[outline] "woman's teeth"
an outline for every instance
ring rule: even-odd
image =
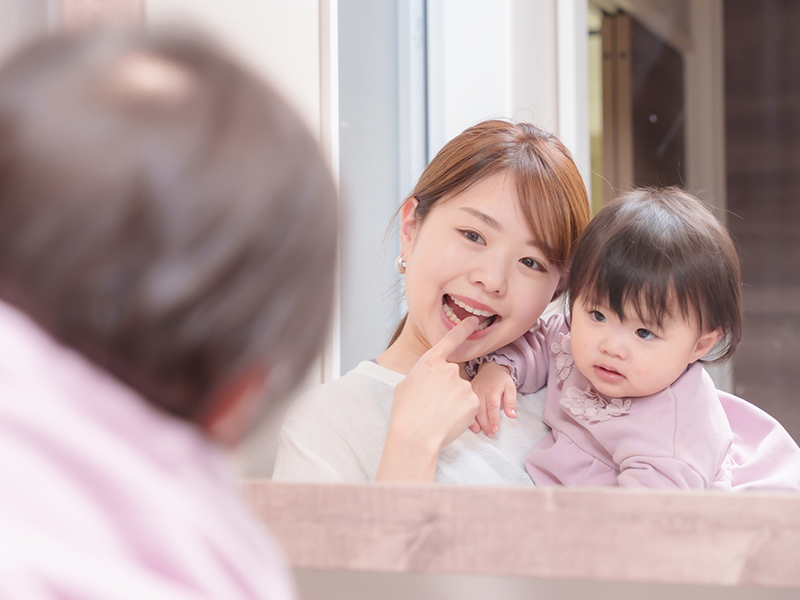
[[[466,311],[482,318],[482,319],[476,331],[482,330],[489,326],[493,321],[494,313],[474,308],[452,297],[448,296],[452,302]],[[455,324],[461,323],[461,319],[456,315],[447,302],[443,302],[443,310],[448,319]]]
[[[450,297],[454,304],[458,305],[465,310],[477,316],[484,317],[488,317],[493,316],[494,313],[474,308],[467,304],[454,298]]]

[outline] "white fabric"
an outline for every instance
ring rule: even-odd
[[[21,312],[0,302],[0,598],[27,600],[61,599],[102,600],[290,599],[293,595],[292,584],[278,552],[240,502],[221,449],[193,427],[149,406],[145,400],[73,351],[58,344]]]
[[[287,481],[365,482],[373,481],[376,475],[389,426],[391,405],[395,387],[405,376],[365,360],[337,381],[309,390],[293,407],[281,432],[273,479]],[[440,452],[435,479],[437,483],[463,484],[533,484],[525,471],[524,458],[530,447],[550,430],[541,422],[546,389],[535,394],[518,396],[517,419],[502,418],[500,430],[493,439],[467,431]]]

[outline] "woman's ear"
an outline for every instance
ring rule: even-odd
[[[720,330],[714,330],[714,331],[703,333],[698,340],[695,346],[694,352],[692,354],[690,363],[692,363],[704,357],[715,345],[723,335]]]
[[[401,246],[400,251],[404,259],[407,260],[409,252],[418,228],[416,213],[416,209],[419,203],[415,196],[406,201],[401,210],[400,235]]]

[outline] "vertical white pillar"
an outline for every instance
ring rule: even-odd
[[[590,190],[590,146],[588,102],[589,98],[588,83],[588,49],[587,0],[557,0],[558,97],[558,135],[571,152],[588,190]]]

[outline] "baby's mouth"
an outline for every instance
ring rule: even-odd
[[[496,321],[500,319],[497,314],[493,314],[484,310],[474,308],[469,305],[446,294],[442,298],[443,311],[449,320],[456,324],[460,323],[464,319],[472,315],[477,316],[481,321],[475,331],[480,331],[490,326]]]
[[[608,366],[600,365],[596,365],[595,368],[600,372],[612,377],[619,377],[619,378],[623,377],[620,372]]]

